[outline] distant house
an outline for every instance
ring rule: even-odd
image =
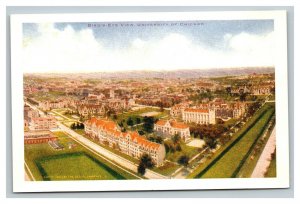
[[[198,90],[200,90],[200,92],[206,92],[207,90],[211,91],[215,91],[217,86],[216,85],[216,84],[209,82],[203,81],[201,81],[196,84]]]
[[[80,105],[78,108],[78,110],[79,114],[85,117],[89,115],[93,116],[94,115],[104,115],[105,113],[105,109],[104,105],[94,105],[87,104],[83,105]]]
[[[172,107],[171,106],[170,115],[173,117],[181,117],[182,112],[184,109],[189,107],[189,103],[179,103],[181,104],[177,104]]]
[[[43,111],[47,111],[52,109],[56,109],[63,108],[67,107],[68,104],[67,101],[63,100],[55,100],[51,101],[47,101],[39,102],[39,109],[40,107]]]
[[[245,103],[242,103],[239,102],[235,103],[216,103],[212,104],[212,106],[215,110],[216,118],[239,118],[244,114],[246,110],[246,106]]]
[[[232,88],[231,89],[231,94],[238,94],[245,93],[249,93],[252,91],[246,86],[238,86],[240,87]]]
[[[251,94],[256,95],[268,95],[272,93],[272,86],[264,85],[259,85],[261,86],[256,86],[252,87],[251,92]]]
[[[154,125],[154,130],[159,133],[166,137],[170,137],[175,135],[178,134],[181,138],[185,142],[190,140],[190,133],[189,126],[183,123],[177,122],[174,120],[158,120]]]
[[[43,116],[45,117],[40,117],[32,118],[31,122],[29,124],[29,129],[32,130],[48,130],[57,128],[58,126],[56,122],[56,119],[52,116]]]

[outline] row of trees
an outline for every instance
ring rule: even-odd
[[[126,129],[124,124],[125,124],[126,122],[127,126],[133,127],[131,126],[137,125],[143,123],[142,128],[142,130],[139,130],[139,132],[142,136],[143,135],[146,133],[151,133],[153,132],[154,124],[156,121],[157,120],[153,117],[148,117],[146,116],[142,118],[142,119],[138,117],[135,118],[135,121],[132,117],[128,117],[127,121],[123,120],[117,124],[121,127],[121,129],[127,130]]]
[[[148,138],[147,139],[150,141],[155,142],[161,144],[163,143],[163,138],[159,136],[151,135],[146,137]],[[142,135],[143,135],[143,134],[139,134]],[[140,133],[140,131],[138,132]],[[143,133],[143,131],[141,132]]]
[[[256,111],[257,110],[260,108],[261,104],[260,102],[256,102],[249,104],[249,105],[247,109],[247,117],[253,116],[253,115]]]
[[[204,139],[204,140],[208,146],[212,149],[216,148],[218,139],[222,140],[222,143],[226,141],[231,138],[229,138],[224,135],[224,133],[228,132],[228,127],[225,126],[221,124],[211,125],[201,125],[197,124],[195,125],[190,127],[190,132],[197,138]]]
[[[129,117],[126,122],[127,125],[130,126],[136,125],[141,123],[141,118],[137,117],[137,119],[136,117],[134,122],[133,118]]]
[[[75,122],[77,123],[72,123],[70,127],[72,128],[70,129],[84,129],[84,124],[83,123]]]

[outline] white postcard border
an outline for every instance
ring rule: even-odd
[[[261,188],[284,188],[289,187],[289,168],[288,127],[288,91],[287,82],[287,46],[286,11],[247,11],[235,12],[222,11],[218,12],[180,12],[158,13],[125,13],[103,14],[45,14],[11,15],[11,56],[12,110],[13,174],[13,192],[49,192],[72,191],[120,191],[143,190],[173,190],[196,189],[238,189]],[[268,178],[258,179],[254,178],[236,179],[192,179],[184,180],[180,179],[162,180],[122,180],[114,181],[110,180],[100,181],[70,181],[32,182],[24,180],[24,148],[23,137],[24,133],[23,128],[23,71],[19,69],[22,44],[22,23],[31,22],[37,23],[44,22],[111,22],[134,21],[168,21],[201,20],[245,20],[248,19],[274,19],[274,30],[276,37],[277,56],[275,60],[276,98],[276,129],[277,151],[277,178]]]

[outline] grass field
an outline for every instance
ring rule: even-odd
[[[107,177],[107,174],[103,173],[105,169],[109,171],[105,173],[111,174],[108,169],[113,170],[118,173],[113,176],[117,179],[121,178],[130,179],[138,179],[135,176],[127,172],[108,162],[99,156],[90,151],[79,144],[69,137],[63,132],[53,132],[58,137],[59,143],[65,147],[63,150],[55,150],[46,143],[42,144],[35,144],[25,145],[25,160],[31,171],[37,181],[46,180],[53,178],[52,172],[55,176],[59,172],[64,172],[69,170],[66,168],[71,168],[75,165],[79,172],[69,175],[70,177],[74,177],[82,175],[81,178],[87,180],[93,178],[89,177],[86,177],[87,174],[93,175],[97,172],[103,174],[103,178]],[[71,154],[76,154],[80,152],[91,157],[82,157],[72,158],[68,158],[69,163],[59,162],[59,160],[49,160],[49,165],[43,162],[43,159],[62,155]],[[37,163],[40,163],[47,173],[47,177],[43,177],[43,175],[38,167]],[[108,168],[104,168],[99,165],[92,165],[92,163],[88,158],[94,158],[94,163],[99,164],[101,163]],[[88,166],[82,161],[86,160],[90,165]],[[75,145],[69,150],[69,144]],[[64,164],[61,166],[57,166],[54,164]],[[86,173],[84,176],[81,171],[85,171]],[[98,177],[93,179],[99,179]],[[65,166],[68,165],[68,167]]]
[[[209,159],[203,164],[196,169],[193,173],[188,176],[188,178],[226,178],[235,177],[250,153],[260,135],[261,135],[265,128],[275,111],[274,104],[265,104],[238,132],[234,134],[232,140],[224,146],[223,146]]]
[[[199,153],[199,148],[195,147],[192,147],[187,145],[183,142],[181,142],[180,145],[182,149],[181,150],[181,151],[172,152],[168,152],[166,155],[166,159],[173,162],[177,162],[180,157],[180,156],[185,155],[186,155],[190,158],[191,158],[197,154]]]
[[[99,161],[93,157],[83,152],[78,152],[74,153],[71,153],[55,155],[41,158],[41,159],[35,161],[41,173],[44,180],[105,180],[122,179],[126,179],[115,171]],[[77,168],[81,166],[85,168]]]
[[[180,165],[174,163],[168,162],[167,162],[162,166],[158,167],[154,167],[152,170],[156,172],[166,176],[170,176],[173,173],[179,168],[180,168]]]

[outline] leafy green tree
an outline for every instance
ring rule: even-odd
[[[176,151],[181,151],[182,149],[180,144],[179,143],[175,145],[177,146],[175,147]]]
[[[80,129],[84,129],[84,124],[82,123],[80,123]]]
[[[139,164],[139,165],[137,170],[140,175],[144,175],[146,171],[146,169],[144,165],[143,164]]]
[[[226,91],[228,95],[231,95],[231,92],[232,88],[230,87],[226,87]]]
[[[149,133],[153,132],[154,124],[155,121],[153,117],[149,117],[145,116],[143,119],[144,123],[143,126],[143,130],[148,133]]]
[[[250,104],[248,107],[247,112],[248,116],[252,116],[260,106],[260,103],[258,102],[257,102]]]
[[[141,120],[138,116],[136,119],[136,124],[140,124],[141,122]]]
[[[132,118],[130,116],[127,120],[127,125],[129,126],[133,126],[134,124],[134,122]]]
[[[217,145],[217,142],[215,138],[211,137],[206,137],[205,140],[206,144],[208,145],[210,149],[215,149]]]
[[[240,94],[240,101],[245,101],[247,96],[247,93],[244,93],[244,92]]]
[[[162,137],[158,136],[156,138],[156,143],[162,144],[163,140]]]
[[[152,168],[154,167],[154,163],[151,157],[152,156],[150,156],[147,154],[143,154],[140,159],[140,165],[144,165],[145,168]]]
[[[189,157],[187,155],[183,155],[179,157],[178,162],[180,164],[185,166],[186,167],[187,166],[189,161]]]
[[[116,114],[114,114],[113,117],[114,120],[118,120],[116,119],[118,118]]]
[[[179,143],[181,138],[180,138],[179,134],[175,134],[172,138],[172,140],[174,144],[178,144]]]

